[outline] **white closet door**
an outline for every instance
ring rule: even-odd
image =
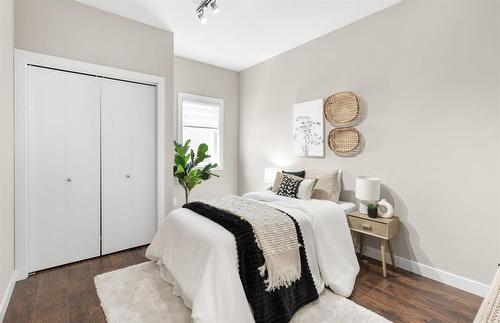
[[[100,252],[99,243],[99,194],[99,102],[100,98],[99,79],[35,67],[30,67],[28,74],[28,213],[29,233],[29,271],[35,271],[77,260],[98,256]]]
[[[101,80],[101,87],[102,177],[102,253],[106,254],[150,243],[155,231],[156,198],[155,193],[155,87],[126,82],[107,80]]]
[[[67,166],[67,178],[72,182],[67,182],[66,202],[67,222],[67,262],[71,262],[98,256],[100,255],[100,84],[99,79],[92,77],[84,77],[74,74],[69,74],[66,93],[66,125],[67,150],[66,154]]]
[[[131,125],[132,136],[131,137],[131,148],[133,153],[131,155],[131,191],[132,195],[131,206],[132,225],[131,240],[132,246],[140,246],[150,243],[156,231],[156,132],[155,124],[156,100],[156,94],[155,87],[135,84],[131,84],[131,113],[133,121]]]

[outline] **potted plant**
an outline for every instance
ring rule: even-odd
[[[208,150],[208,146],[203,143],[198,146],[196,153],[189,147],[191,140],[187,140],[184,144],[180,144],[174,141],[175,153],[173,172],[174,176],[178,179],[179,184],[183,187],[185,194],[185,202],[188,203],[190,193],[195,186],[209,179],[213,176],[220,177],[212,172],[212,170],[217,167],[217,163],[209,163],[203,166],[199,165],[211,156],[207,154]]]
[[[378,203],[370,203],[367,205],[368,211],[368,216],[371,218],[376,218],[378,214]]]

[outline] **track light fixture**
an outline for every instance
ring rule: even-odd
[[[216,0],[204,0],[196,10],[196,12],[197,16],[200,21],[200,23],[205,24],[207,21],[206,13],[206,9],[210,6],[213,13],[217,14],[220,10],[219,6],[216,4]]]
[[[213,1],[212,1],[210,5],[212,9],[212,11],[215,15],[216,14],[220,11],[220,9],[216,3],[216,0],[215,0]]]
[[[206,24],[207,20],[208,20],[205,15],[205,9],[204,7],[200,9],[197,14],[198,18],[199,19],[201,24]]]

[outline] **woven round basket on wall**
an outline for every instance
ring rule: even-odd
[[[329,147],[334,151],[338,153],[347,153],[355,151],[358,147],[360,143],[361,137],[359,132],[354,128],[348,127],[350,128],[336,128],[332,130],[329,134],[328,141]]]
[[[326,119],[331,123],[335,125],[344,125],[354,120],[358,117],[359,113],[359,104],[357,96],[351,92],[341,92],[330,96],[326,100],[324,104],[324,114]]]

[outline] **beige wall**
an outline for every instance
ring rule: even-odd
[[[167,153],[166,158],[169,170],[170,162],[173,157],[171,148],[173,124],[172,120],[173,92],[173,33],[149,26],[99,10],[70,0],[15,0],[15,48],[26,50],[118,68],[161,76],[166,79],[165,89],[166,101]],[[173,183],[171,174],[167,171],[166,180],[167,195],[166,202],[167,209],[171,208],[171,192]]]
[[[396,238],[396,254],[409,259],[485,283],[489,283],[500,259],[500,133],[499,78],[500,72],[499,3],[494,1],[403,1],[403,2],[248,69],[240,73],[240,136],[239,193],[262,189],[264,166],[280,166],[292,169],[311,167],[328,169],[340,167],[345,171],[343,199],[352,198],[356,175],[372,175],[381,177],[383,185],[382,195],[392,202],[403,223],[400,234]],[[366,147],[359,156],[351,158],[338,157],[326,146],[326,158],[302,159],[292,157],[292,103],[324,97],[343,90],[352,90],[362,98],[367,110],[366,119],[357,127],[366,139]],[[325,135],[332,129],[326,125]]]
[[[14,112],[13,89],[13,55],[14,23],[13,19],[14,13],[14,4],[13,0],[0,1],[0,116],[0,303],[2,299],[12,275],[14,268]]]
[[[221,176],[218,178],[214,177],[194,188],[189,199],[209,198],[229,194],[237,194],[238,142],[238,98],[239,86],[238,73],[210,65],[179,57],[174,57],[174,96],[177,97],[177,93],[181,92],[224,99],[223,164],[223,170],[214,172]],[[176,182],[174,183],[178,206],[184,204],[184,198],[183,191],[179,184]],[[174,104],[175,107],[174,118],[177,119],[177,99]],[[174,134],[174,139],[178,136]]]

